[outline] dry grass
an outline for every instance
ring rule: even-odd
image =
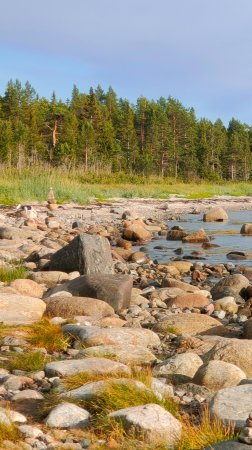
[[[16,442],[20,439],[21,435],[21,434],[15,425],[16,424],[7,425],[1,422],[0,423],[0,443],[1,445],[3,441],[8,440],[13,441],[11,442]]]
[[[19,353],[14,355],[11,359],[9,365],[9,369],[12,370],[16,369],[17,370],[21,370],[25,371],[30,372],[38,371],[43,369],[45,364],[47,361],[45,355],[40,351],[30,351],[27,353]]]
[[[70,344],[70,338],[65,336],[62,331],[60,325],[50,323],[50,322],[46,317],[40,321],[30,326],[28,331],[28,335],[27,339],[30,344],[36,347],[43,348],[50,352],[59,351],[66,351]]]

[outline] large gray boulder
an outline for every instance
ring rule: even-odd
[[[239,384],[241,380],[243,380],[247,378],[245,373],[238,367],[233,364],[224,361],[218,360],[211,360],[210,362],[205,364],[200,367],[195,374],[193,381],[194,383],[205,386],[211,391],[217,391],[224,388],[229,387],[235,386]]]
[[[236,298],[238,294],[242,296],[245,290],[249,284],[249,280],[244,276],[240,274],[234,274],[223,278],[217,283],[215,285],[211,290],[211,294],[214,301],[219,299],[233,294]]]
[[[70,292],[73,296],[82,297],[89,297],[103,300],[113,307],[115,311],[122,309],[128,308],[130,304],[133,281],[132,277],[128,275],[121,275],[99,274],[85,275],[79,277],[65,283],[48,291],[47,296],[48,297],[55,293],[63,291]]]
[[[173,415],[157,404],[147,404],[145,405],[127,408],[122,409],[109,414],[110,417],[120,420],[128,431],[132,428],[136,429],[141,433],[145,435],[149,442],[153,443],[153,445],[161,440],[165,442],[168,446],[173,446],[177,444],[180,438],[181,434],[182,425]]]
[[[83,274],[92,274],[97,273],[110,274],[114,274],[114,269],[111,252],[109,241],[104,237],[97,235],[81,234],[76,237],[67,245],[53,254],[49,264],[49,270],[63,271],[68,273],[76,270]]]
[[[222,421],[227,425],[231,422],[239,429],[244,426],[247,418],[251,411],[252,397],[252,384],[245,384],[247,385],[242,385],[223,389],[219,390],[210,403],[210,410],[211,414],[214,414]]]

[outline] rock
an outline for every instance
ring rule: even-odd
[[[10,287],[14,289],[20,294],[25,296],[29,296],[38,298],[42,298],[43,297],[44,289],[36,282],[30,279],[16,279],[10,283]]]
[[[113,307],[115,311],[122,309],[128,308],[130,304],[132,286],[133,284],[133,280],[131,276],[125,275],[94,274],[92,275],[84,275],[67,282],[51,290],[47,293],[47,297],[61,291],[65,291],[70,292],[73,296],[84,297],[89,297],[102,300],[104,301]]]
[[[20,240],[32,239],[34,242],[38,242],[41,238],[43,235],[38,231],[33,228],[29,229],[29,227],[22,228],[14,227],[7,227],[3,226],[5,227],[0,227],[0,239],[15,240],[17,239]]]
[[[178,334],[188,334],[192,335],[203,334],[212,334],[221,335],[225,334],[225,329],[219,321],[207,315],[191,313],[189,314],[184,313],[180,314],[173,314],[158,322],[153,326],[153,331],[158,332],[164,333],[169,332],[169,329],[175,329]]]
[[[225,441],[215,444],[211,445],[211,447],[204,448],[203,450],[250,450],[251,446],[250,448],[248,445],[240,443],[236,441],[232,441],[228,440],[229,441]]]
[[[240,231],[240,234],[251,235],[252,235],[252,223],[245,223],[247,224],[243,224]]]
[[[227,425],[231,422],[239,429],[243,427],[248,416],[251,411],[252,397],[252,387],[251,383],[246,385],[243,385],[221,389],[217,393],[214,397],[210,404],[210,412],[218,417],[222,421]]]
[[[145,390],[151,393],[151,390],[147,388],[145,384],[136,380],[132,379],[122,378],[111,378],[111,379],[85,383],[84,385],[70,391],[62,393],[62,397],[66,398],[69,397],[73,399],[87,400],[88,399],[99,396],[104,390],[108,389],[111,384],[114,385],[131,386],[134,388],[141,390]]]
[[[88,346],[107,345],[119,345],[126,346],[131,344],[134,345],[138,345],[146,347],[154,347],[160,345],[160,340],[157,334],[152,331],[147,329],[137,328],[111,328],[109,329],[89,326],[73,325],[69,324],[63,326],[63,332],[79,339],[83,342]]]
[[[174,306],[182,309],[187,308],[202,308],[208,305],[209,303],[209,299],[204,295],[200,294],[200,290],[199,293],[185,293],[178,295],[175,299],[171,299],[165,302],[168,307]]]
[[[238,367],[233,364],[228,363],[224,361],[213,360],[203,365],[199,368],[195,374],[193,381],[194,383],[202,385],[206,387],[211,391],[217,391],[224,388],[239,385],[240,381],[246,378],[246,374]]]
[[[168,231],[166,239],[169,240],[174,241],[181,240],[185,237],[186,237],[188,233],[186,231],[182,230],[181,230],[172,229]]]
[[[0,423],[8,425],[11,425],[11,422],[18,423],[24,423],[27,421],[26,417],[18,412],[12,410],[8,408],[4,408],[0,407]]]
[[[228,259],[235,260],[244,260],[248,258],[249,254],[244,252],[232,251],[233,252],[229,252],[226,256]]]
[[[240,274],[233,274],[235,275],[230,275],[221,279],[211,290],[211,294],[214,300],[217,300],[221,298],[226,296],[227,288],[230,293],[234,293],[234,296],[238,294],[242,296],[243,293],[249,284],[249,280],[247,278]]]
[[[203,221],[206,222],[215,222],[213,221],[222,222],[228,220],[228,215],[224,209],[220,207],[214,207],[205,212],[203,216]]]
[[[97,358],[93,357],[95,358],[90,358],[70,360],[57,361],[46,364],[45,368],[45,372],[48,377],[59,376],[67,376],[75,374],[80,372],[84,372],[98,374],[115,374],[130,375],[130,369],[125,365],[119,362],[112,361],[108,359],[104,358]]]
[[[199,294],[200,289],[196,286],[194,286],[188,283],[183,282],[179,280],[176,280],[170,277],[167,277],[162,280],[162,287],[167,287],[178,288],[186,292],[198,292]]]
[[[129,258],[129,262],[130,261],[134,262],[138,264],[142,264],[147,262],[147,258],[145,253],[140,251],[139,251],[132,253]]]
[[[200,229],[184,237],[182,240],[185,243],[199,243],[208,242],[209,240],[209,238],[206,233],[204,229]]]
[[[142,242],[151,240],[152,236],[151,232],[147,230],[144,228],[144,224],[136,223],[127,223],[127,225],[125,229],[124,227],[123,233],[123,237],[131,241],[138,241]]]
[[[167,264],[168,267],[175,267],[181,274],[185,273],[190,272],[190,271],[193,266],[193,264],[189,262],[185,261],[173,261]]]
[[[146,347],[138,345],[128,344],[127,346],[123,345],[102,345],[93,347],[85,348],[80,351],[76,357],[78,358],[83,357],[112,357],[118,361],[122,362],[123,364],[142,365],[147,365],[151,364],[157,360],[156,356],[149,350]]]
[[[139,432],[144,434],[148,440],[150,442],[154,444],[160,440],[165,441],[166,445],[172,446],[177,444],[181,435],[181,424],[173,415],[157,404],[147,404],[145,405],[122,409],[109,414],[109,417],[121,420],[127,430],[129,430],[133,427]]]
[[[3,324],[8,325],[27,325],[41,319],[46,308],[46,304],[41,300],[37,298],[33,297],[23,296],[16,294],[0,293],[0,319]]]
[[[35,438],[43,436],[43,432],[38,428],[30,425],[22,425],[18,427],[19,431],[27,438]]]
[[[203,359],[210,360],[221,360],[235,365],[239,367],[243,371],[244,371],[247,377],[252,377],[252,348],[251,341],[243,339],[244,340],[234,339],[224,339],[218,342],[209,352],[205,354]]]
[[[247,320],[244,324],[243,331],[243,335],[244,339],[252,339],[252,319]]]
[[[238,306],[235,301],[234,297],[230,296],[227,297],[224,297],[219,299],[214,302],[214,307],[215,311],[223,310],[224,311],[235,315],[238,310]]]
[[[194,353],[189,353],[184,353],[178,354],[163,361],[155,366],[152,373],[156,376],[164,376],[168,374],[178,374],[185,375],[189,377],[193,378],[195,374],[199,368],[203,363],[202,359]]]
[[[58,284],[62,283],[68,280],[69,279],[69,275],[67,273],[59,271],[41,271],[39,272],[33,272],[28,275],[28,279],[35,281],[37,283],[41,284],[45,284],[48,288],[52,288]]]
[[[98,235],[81,234],[77,236],[67,245],[53,254],[49,264],[49,269],[62,271],[68,273],[77,270],[82,274],[94,274],[98,273],[107,274],[113,274],[114,270],[109,241],[105,238]]]
[[[101,300],[96,299],[92,298],[82,297],[76,297],[74,296],[70,297],[58,296],[51,298],[47,299],[46,309],[45,314],[51,317],[59,316],[65,318],[72,319],[77,315],[94,316],[98,318],[114,315],[114,309],[107,303]]]
[[[43,395],[37,391],[33,389],[25,389],[17,393],[12,397],[12,401],[21,401],[38,400],[43,400]]]
[[[90,415],[88,411],[72,403],[62,403],[53,408],[50,412],[45,421],[46,425],[51,428],[62,428],[66,429],[73,428],[86,428],[89,424]]]

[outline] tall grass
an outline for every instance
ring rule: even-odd
[[[28,271],[23,265],[19,264],[18,266],[14,267],[7,267],[0,265],[0,281],[3,282],[9,283],[17,279],[23,279],[27,277]]]
[[[25,169],[20,173],[14,169],[0,169],[0,204],[9,205],[32,201],[42,201],[46,200],[49,189],[52,185],[56,197],[59,203],[66,202],[75,202],[81,204],[87,204],[95,199],[102,200],[114,198],[166,198],[171,194],[175,194],[190,198],[199,198],[210,197],[216,195],[233,195],[237,196],[246,195],[252,195],[252,183],[244,182],[237,182],[233,183],[229,182],[217,184],[201,181],[189,182],[187,183],[169,178],[164,179],[156,176],[150,176],[130,175],[123,173],[102,173],[86,172],[80,169],[68,171],[61,168],[55,168],[51,169],[39,167],[32,171]]]

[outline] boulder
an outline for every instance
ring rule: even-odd
[[[62,428],[66,429],[73,428],[86,428],[89,424],[90,415],[88,411],[72,403],[64,403],[60,404],[53,408],[50,412],[45,421],[46,425],[51,428]]]
[[[194,353],[187,352],[189,353],[184,353],[178,354],[163,361],[155,366],[152,373],[156,376],[163,376],[171,374],[178,374],[185,375],[189,377],[193,378],[195,374],[199,368],[203,363],[202,359]]]
[[[181,274],[185,273],[190,272],[190,271],[193,266],[194,265],[190,262],[186,261],[171,261],[173,262],[169,262],[167,266],[170,267],[175,267]]]
[[[162,281],[162,287],[178,288],[186,292],[198,292],[199,294],[200,289],[196,286],[194,286],[188,283],[169,277],[165,277]]]
[[[27,325],[35,322],[41,319],[46,308],[45,302],[40,299],[33,297],[24,296],[16,294],[0,293],[0,321],[5,325]]]
[[[157,334],[150,330],[141,328],[125,328],[127,327],[119,328],[104,328],[96,327],[71,324],[63,325],[63,332],[77,338],[88,346],[109,345],[119,345],[126,346],[125,349],[130,344],[134,345],[138,345],[146,347],[154,347],[160,345],[160,340]]]
[[[131,241],[138,241],[142,242],[151,240],[152,236],[151,232],[147,230],[144,228],[144,224],[136,223],[127,223],[126,226],[123,231],[123,237]]]
[[[114,308],[115,311],[129,307],[130,303],[133,280],[131,276],[127,275],[122,275],[96,274],[91,275],[84,275],[67,282],[47,292],[47,297],[59,292],[62,291],[70,292],[73,296],[84,297],[89,297],[102,300],[104,301]]]
[[[225,441],[215,444],[214,444],[209,447],[202,449],[205,450],[250,450],[251,448],[250,446],[236,441],[232,441],[228,440],[229,441]]]
[[[252,339],[252,319],[247,320],[244,324],[243,333],[243,337],[246,339]]]
[[[116,360],[124,364],[139,365],[147,365],[151,364],[155,362],[157,358],[150,350],[143,346],[131,344],[126,345],[103,345],[86,348],[82,349],[76,356],[76,358],[91,357],[112,357]]]
[[[228,220],[228,215],[224,209],[220,207],[214,207],[205,212],[203,216],[203,221],[206,222],[215,222],[213,221],[222,222]]]
[[[251,340],[243,339],[242,340],[233,338],[234,339],[224,339],[217,343],[209,352],[205,354],[203,359],[208,360],[221,360],[235,365],[239,367],[243,371],[244,371],[247,377],[252,377],[252,349]]]
[[[245,223],[247,224],[243,224],[240,231],[240,234],[248,235],[252,235],[252,223]]]
[[[16,279],[10,283],[10,287],[14,289],[20,294],[25,296],[29,296],[38,298],[42,298],[44,291],[43,287],[42,287],[36,282],[30,279]]]
[[[244,260],[248,259],[249,255],[249,253],[242,252],[236,251],[232,251],[230,252],[225,256],[229,259],[234,260]]]
[[[187,232],[183,230],[172,229],[168,231],[166,239],[169,240],[173,241],[177,241],[181,240],[186,237],[188,233]]]
[[[219,299],[214,302],[214,309],[217,311],[223,310],[224,311],[235,315],[238,310],[238,306],[235,301],[234,297],[230,296],[227,297],[224,297]]]
[[[28,279],[35,281],[37,283],[41,284],[45,284],[48,288],[52,288],[58,284],[62,283],[68,280],[69,279],[69,275],[67,273],[59,271],[40,271],[38,272],[33,272],[28,275]]]
[[[227,426],[230,422],[234,424],[236,429],[242,428],[245,424],[247,418],[251,411],[252,397],[252,384],[246,384],[244,385],[236,386],[222,389],[218,391],[210,403],[210,410],[211,414],[215,414],[221,421],[223,421]]]
[[[225,327],[221,323],[221,322],[207,315],[191,313],[189,314],[183,313],[181,314],[173,314],[158,322],[152,327],[153,331],[158,332],[164,333],[169,332],[169,329],[175,329],[178,334],[188,334],[192,335],[205,334],[212,334],[221,335],[225,334]]]
[[[180,438],[182,428],[181,424],[173,415],[157,404],[147,404],[145,405],[127,408],[122,409],[109,414],[110,417],[120,420],[125,426],[126,430],[130,430],[132,427],[140,433],[145,435],[146,439],[154,445],[160,441],[164,441],[169,446],[177,445]]]
[[[98,235],[80,234],[73,239],[69,244],[54,253],[51,258],[49,265],[49,270],[63,271],[68,273],[77,270],[82,274],[94,274],[98,273],[107,274],[114,274],[114,268],[111,253],[110,245],[108,239]]]
[[[244,291],[247,287],[249,284],[249,280],[244,276],[240,274],[234,274],[225,277],[215,284],[215,285],[211,290],[212,299],[217,300],[223,297],[227,296],[227,290],[231,296],[233,292],[234,296],[239,295],[241,295],[242,296]]]
[[[101,358],[91,357],[89,358],[81,359],[77,359],[58,361],[47,363],[45,366],[45,372],[48,377],[59,376],[67,376],[76,374],[82,372],[104,375],[102,374],[115,374],[130,375],[131,372],[129,367],[121,363],[110,360],[106,358]]]
[[[189,234],[182,239],[183,242],[186,243],[201,243],[208,242],[209,240],[209,238],[204,229],[201,229]]]
[[[187,308],[202,308],[208,305],[209,303],[209,299],[204,295],[200,294],[200,290],[199,293],[195,292],[196,293],[185,293],[178,295],[175,299],[171,299],[165,302],[168,307],[174,306],[182,309]]]
[[[238,367],[233,364],[228,363],[224,361],[218,360],[213,360],[205,364],[200,367],[195,374],[193,381],[195,383],[207,387],[211,391],[217,391],[224,388],[239,385],[240,381],[246,378],[246,374]]]
[[[72,319],[76,316],[94,316],[98,318],[114,315],[114,309],[107,303],[101,300],[96,299],[92,298],[82,297],[65,297],[60,295],[58,296],[47,299],[46,305],[46,309],[45,314],[51,317],[57,317],[59,316],[65,318]]]

